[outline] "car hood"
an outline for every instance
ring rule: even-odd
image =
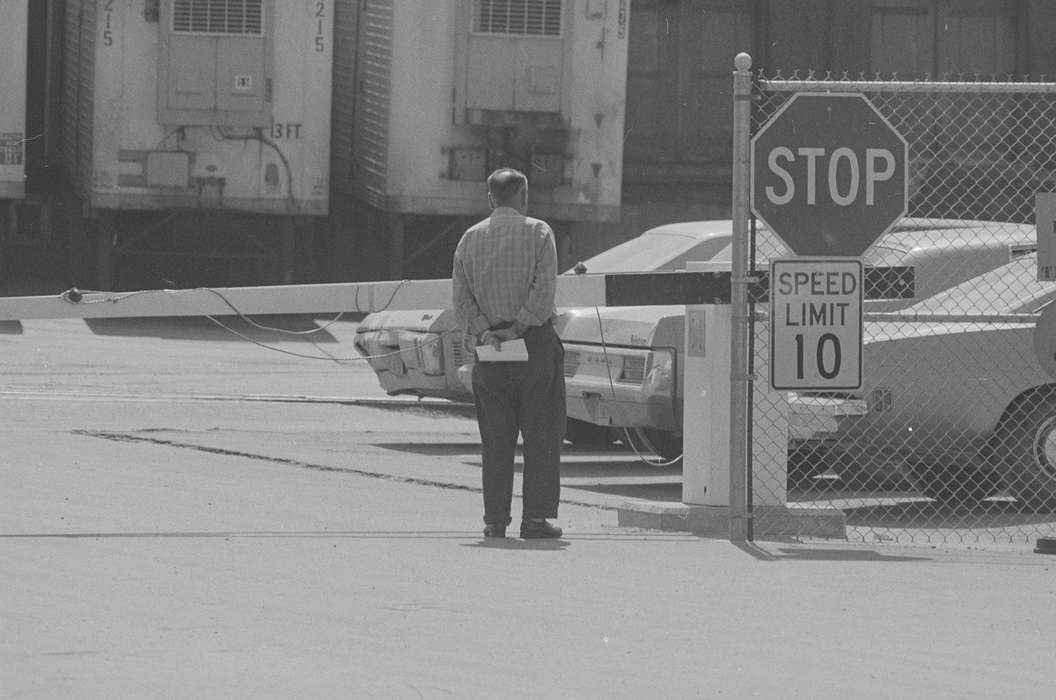
[[[709,260],[728,247],[732,236],[732,222],[728,220],[687,222],[666,225],[654,228],[639,236],[600,253],[581,263],[586,273],[607,273],[636,272],[683,269],[687,260]],[[574,268],[566,273],[574,273]]]
[[[450,309],[434,309],[430,310],[397,310],[385,311],[368,314],[360,323],[357,329],[358,333],[380,330],[405,330],[437,333],[454,329],[456,325],[454,310]]]
[[[1032,324],[1023,322],[1008,322],[994,321],[983,323],[972,321],[951,316],[949,321],[908,322],[902,321],[865,321],[863,331],[863,342],[869,344],[941,336],[947,336],[1021,330],[1025,328],[1033,328]]]
[[[1038,253],[1029,253],[1006,264],[925,299],[907,308],[904,313],[939,314],[956,314],[977,313],[1000,314],[1035,313],[1056,298],[1056,286],[1038,281],[1036,273],[1038,264]]]
[[[684,328],[685,305],[670,306],[647,306],[599,308],[589,307],[568,309],[564,313],[559,328],[562,341],[598,344],[604,340],[605,344],[644,347],[652,347],[672,344],[674,337],[678,337],[680,346],[683,338],[679,329]]]

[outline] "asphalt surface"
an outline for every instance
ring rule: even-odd
[[[0,516],[0,696],[8,698],[543,698],[994,698],[1052,698],[1052,634],[1056,624],[1056,559],[1025,547],[762,543],[744,546],[681,534],[618,527],[615,508],[630,492],[677,490],[677,472],[653,471],[623,453],[569,450],[560,518],[567,535],[559,541],[484,540],[480,534],[479,437],[469,415],[430,405],[391,405],[367,368],[351,359],[353,323],[338,322],[316,335],[291,337],[243,327],[264,349],[201,321],[110,322],[90,328],[81,321],[40,321],[0,337],[6,372],[0,383],[0,419],[5,437]],[[279,319],[287,327],[304,329],[302,319]]]

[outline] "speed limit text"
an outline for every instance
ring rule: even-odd
[[[852,303],[846,300],[848,296],[856,294],[858,287],[858,279],[853,273],[836,271],[797,271],[780,273],[776,281],[779,294],[789,297],[810,295],[811,300],[798,303],[786,301],[784,319],[785,325],[798,327],[811,326],[844,326],[849,322],[848,311],[852,309]],[[841,301],[824,301],[825,296],[843,297]]]

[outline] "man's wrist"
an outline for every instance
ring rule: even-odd
[[[515,321],[511,327],[511,329],[514,333],[516,337],[522,337],[527,330],[528,326],[520,321]]]

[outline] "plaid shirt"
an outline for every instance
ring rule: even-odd
[[[454,305],[459,326],[475,336],[503,322],[511,323],[518,321],[527,326],[539,326],[556,315],[555,298],[557,267],[557,257],[554,235],[549,225],[543,221],[522,215],[512,208],[499,207],[486,219],[469,228],[462,237],[455,251],[452,277]]]

